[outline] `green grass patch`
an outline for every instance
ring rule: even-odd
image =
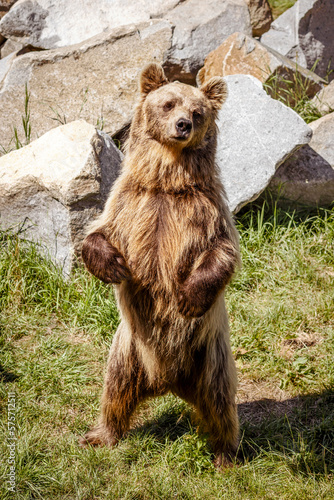
[[[220,474],[214,470],[207,436],[199,434],[192,410],[187,404],[171,395],[149,401],[141,407],[126,438],[114,449],[80,449],[77,440],[97,419],[107,352],[119,319],[111,287],[103,285],[80,267],[67,282],[52,264],[40,256],[37,247],[8,232],[1,232],[0,273],[0,406],[1,410],[0,447],[2,456],[0,498],[37,499],[244,499],[331,499],[334,495],[334,370],[332,361],[334,342],[334,210],[309,211],[289,213],[267,203],[260,207],[255,204],[239,213],[237,222],[240,235],[243,266],[226,292],[231,328],[231,340],[239,372],[239,411],[241,423],[239,466]],[[8,394],[15,393],[16,492],[8,491]]]
[[[270,6],[272,11],[273,17],[275,19],[281,15],[284,12],[291,7],[296,3],[296,0],[268,0],[268,2]]]

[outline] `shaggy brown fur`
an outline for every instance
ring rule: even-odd
[[[214,78],[199,89],[178,82],[168,83],[161,67],[152,63],[142,73],[140,83],[141,99],[134,116],[122,171],[111,192],[104,211],[84,241],[82,255],[89,270],[106,283],[114,283],[122,320],[113,340],[109,357],[102,400],[102,409],[98,426],[86,434],[81,444],[114,445],[128,429],[131,416],[138,404],[146,398],[172,392],[194,405],[206,423],[211,436],[218,466],[235,454],[238,436],[238,420],[235,402],[236,372],[229,342],[228,320],[224,302],[224,290],[239,260],[238,237],[228,209],[215,162],[217,131],[215,122],[218,111],[226,98],[226,85],[222,78]]]

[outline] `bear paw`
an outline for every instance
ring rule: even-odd
[[[131,277],[131,273],[126,263],[124,258],[117,249],[108,242],[104,234],[99,232],[93,232],[86,237],[82,246],[82,258],[88,270],[95,276],[107,284],[111,283],[118,284]]]
[[[116,445],[118,441],[111,433],[102,427],[98,426],[85,434],[85,436],[80,438],[79,443],[80,447],[86,447],[89,445],[94,446],[107,446],[111,447]]]
[[[178,310],[184,317],[189,318],[197,318],[203,316],[209,309],[211,304],[207,304],[200,300],[198,300],[198,297],[189,297],[184,291],[180,291],[178,297]]]

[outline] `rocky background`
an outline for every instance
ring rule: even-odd
[[[120,147],[128,129],[137,97],[138,74],[146,63],[156,61],[162,64],[169,79],[196,85],[215,75],[225,76],[230,94],[219,116],[219,139],[217,160],[226,189],[231,210],[235,213],[266,190],[285,202],[323,206],[330,205],[334,200],[334,6],[333,0],[250,0],[72,0],[0,0],[0,212],[2,229],[14,228],[35,241],[61,266],[65,274],[69,273],[78,253],[87,223],[101,211],[111,186],[118,174],[122,157]],[[281,6],[292,6],[281,14]]]

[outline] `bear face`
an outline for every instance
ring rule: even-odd
[[[210,102],[200,90],[178,82],[174,82],[160,88],[155,91],[150,93],[145,100],[143,107],[143,111],[146,121],[146,129],[149,135],[160,143],[182,149],[186,147],[198,146],[202,143],[207,132],[210,124],[214,121],[213,112]]]
[[[142,96],[142,103],[140,114],[144,121],[143,126],[148,136],[163,145],[171,147],[181,151],[185,148],[195,148],[204,145],[206,136],[212,136],[218,111],[225,100],[227,95],[226,82],[221,78],[214,78],[199,89],[179,82],[168,83],[159,65],[151,64],[141,75],[140,85]]]

